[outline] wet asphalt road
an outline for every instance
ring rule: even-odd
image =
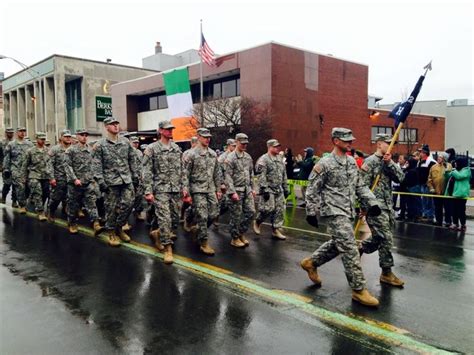
[[[64,349],[79,353],[157,353],[357,353],[406,352],[405,348],[392,347],[372,338],[330,325],[290,308],[261,299],[229,285],[225,285],[176,265],[166,267],[159,259],[121,248],[113,249],[93,239],[82,236],[69,236],[63,227],[38,222],[30,217],[18,215],[9,208],[0,208],[1,259],[1,353],[64,353]],[[287,225],[302,230],[287,230],[288,241],[274,241],[269,237],[270,229],[264,226],[261,238],[249,233],[251,246],[243,250],[231,249],[225,225],[211,232],[211,241],[217,253],[215,257],[202,256],[189,236],[180,231],[174,253],[231,271],[236,274],[265,284],[274,290],[285,290],[310,298],[313,304],[333,312],[386,323],[402,329],[419,341],[447,350],[470,353],[474,347],[472,332],[474,328],[473,277],[474,224],[470,220],[465,234],[451,232],[441,228],[411,224],[397,224],[394,254],[396,266],[394,271],[407,282],[403,290],[380,285],[377,254],[363,256],[362,260],[369,290],[382,301],[378,310],[364,308],[352,301],[339,258],[320,268],[323,286],[319,288],[312,287],[304,272],[298,266],[299,261],[327,239],[323,227],[315,233],[304,223],[301,209],[287,209]],[[132,235],[136,241],[149,244],[145,224],[138,224]]]

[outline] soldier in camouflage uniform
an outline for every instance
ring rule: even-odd
[[[355,213],[356,196],[369,210],[368,215],[379,215],[381,210],[375,197],[368,187],[360,179],[355,159],[345,154],[350,150],[354,138],[351,130],[344,128],[332,128],[332,140],[334,148],[331,154],[321,159],[314,167],[309,179],[310,183],[306,195],[306,204],[307,220],[310,225],[318,227],[316,211],[320,203],[320,215],[325,218],[331,239],[319,247],[311,256],[301,261],[301,267],[307,272],[309,277],[315,284],[320,285],[321,281],[316,269],[340,254],[348,282],[352,290],[352,299],[367,306],[375,306],[379,304],[378,300],[370,294],[366,288],[366,283],[361,267],[359,254],[353,230],[353,224]]]
[[[120,127],[117,119],[110,117],[103,120],[107,133],[106,137],[101,139],[94,145],[93,151],[93,156],[96,163],[96,176],[100,189],[104,194],[106,217],[105,227],[109,245],[114,246],[120,245],[120,239],[125,242],[129,242],[132,239],[121,229],[127,221],[132,209],[134,200],[134,186],[138,186],[140,173],[136,157],[132,147],[127,139],[119,136]]]
[[[254,199],[256,194],[255,189],[254,182],[253,161],[251,156],[246,151],[249,142],[246,134],[242,133],[238,133],[235,138],[236,144],[236,149],[227,156],[224,162],[226,192],[231,200],[230,209],[230,222],[229,224],[231,236],[231,245],[237,248],[245,247],[249,245],[249,241],[245,238],[245,234],[254,218],[255,210],[255,203]]]
[[[47,218],[44,213],[44,204],[49,194],[49,188],[50,182],[53,178],[53,170],[49,155],[45,146],[46,134],[42,132],[36,132],[36,145],[27,151],[23,164],[24,175],[27,176],[28,185],[30,192],[30,201],[38,215],[39,221],[45,221]]]
[[[189,196],[183,199],[181,211],[181,215],[184,221],[183,224],[183,228],[186,232],[190,232],[197,227],[193,225],[195,217],[194,208],[190,202],[191,200],[190,196]],[[186,160],[187,156],[191,153],[192,149],[198,145],[198,137],[194,136],[190,138],[191,148],[183,152],[182,156],[183,162]]]
[[[220,188],[222,179],[217,160],[217,154],[209,146],[211,135],[208,129],[204,128],[199,128],[197,132],[199,144],[191,150],[184,160],[184,167],[187,180],[189,183],[189,191],[191,195],[198,228],[197,233],[197,237],[200,243],[200,250],[207,255],[214,255],[215,251],[209,246],[208,239],[207,229],[218,214],[218,200],[222,195]]]
[[[367,222],[372,233],[371,237],[363,241],[359,250],[361,254],[366,253],[368,254],[378,250],[379,254],[379,264],[382,269],[382,273],[380,277],[380,282],[394,286],[403,287],[404,282],[392,273],[391,269],[394,265],[391,249],[393,244],[393,235],[392,230],[395,226],[394,217],[392,193],[392,182],[401,183],[404,178],[404,173],[400,167],[394,163],[387,151],[392,138],[389,134],[377,134],[376,139],[377,148],[376,152],[367,158],[362,166],[360,171],[361,177],[366,186],[371,188],[378,174],[380,174],[380,179],[373,193],[377,198],[383,212],[378,216],[367,216]]]
[[[147,202],[144,198],[144,188],[142,180],[140,176],[140,181],[138,186],[135,191],[135,199],[133,207],[134,214],[136,215],[137,220],[141,221],[145,221],[145,213],[144,211],[147,206]],[[139,147],[139,137],[130,137],[130,141],[134,150],[140,169],[142,168],[143,160],[143,154]]]
[[[173,214],[179,214],[181,197],[186,197],[188,194],[187,189],[186,176],[183,169],[182,152],[179,146],[172,142],[172,132],[175,127],[168,121],[161,121],[159,125],[160,140],[148,146],[144,154],[143,174],[145,197],[148,202],[153,203],[156,217],[159,228],[159,233],[150,233],[158,250],[164,249],[164,261],[167,265],[173,263],[172,247],[173,243],[172,238],[172,220]]]
[[[50,196],[48,210],[48,218],[50,222],[54,221],[54,216],[58,206],[62,202],[63,211],[66,211],[67,199],[67,181],[65,165],[65,152],[71,145],[71,132],[68,130],[63,130],[60,135],[58,144],[49,149],[49,153],[54,172],[54,177],[51,182],[52,190]]]
[[[270,215],[272,226],[272,236],[277,239],[284,240],[287,238],[280,232],[283,225],[286,203],[285,199],[289,194],[285,163],[279,153],[281,146],[279,142],[275,139],[271,139],[267,141],[267,153],[261,156],[257,161],[255,170],[258,178],[258,189],[259,193],[258,208],[258,213],[254,225],[254,232],[259,236],[261,232],[260,225]]]
[[[95,172],[92,154],[92,149],[87,145],[88,132],[84,129],[76,130],[76,135],[78,140],[78,144],[71,145],[66,151],[65,156],[65,168],[68,185],[67,184],[68,192],[67,196],[69,232],[72,234],[78,233],[78,227],[77,222],[80,209],[84,205],[96,235],[102,230],[99,222],[99,218],[96,203],[96,183],[94,179]]]
[[[3,184],[2,191],[2,197],[1,195],[0,203],[5,203],[6,199],[11,187],[12,183],[11,178],[11,174],[4,174],[3,164],[4,158],[4,153],[7,145],[14,140],[13,135],[14,137],[14,129],[10,127],[5,129],[5,139],[0,142],[0,164],[2,175]],[[15,192],[12,188],[12,203],[14,206],[17,202]]]
[[[235,139],[228,139],[226,142],[226,148],[224,152],[218,157],[218,161],[221,171],[221,175],[225,178],[225,165],[224,163],[228,155],[234,151],[236,147],[236,143]],[[220,214],[225,213],[229,207],[231,202],[228,197],[226,192],[227,188],[224,182],[221,186],[221,191],[223,194],[221,199],[219,202],[219,208]],[[218,229],[219,225],[218,221],[219,215],[213,223],[215,228]]]
[[[5,153],[3,164],[4,174],[7,178],[11,178],[13,189],[15,192],[21,214],[26,214],[26,176],[24,173],[24,162],[27,150],[34,146],[30,141],[25,139],[26,131],[26,127],[17,127],[17,139],[9,143],[5,149],[4,155]]]

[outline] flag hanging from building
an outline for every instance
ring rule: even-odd
[[[198,52],[202,60],[207,64],[212,67],[216,67],[216,58],[215,54],[209,46],[203,34],[201,32],[201,42],[199,52]]]
[[[425,74],[420,76],[413,90],[408,99],[396,105],[393,109],[388,116],[395,120],[395,127],[398,127],[399,124],[405,122],[408,116],[411,111],[413,106],[420,91],[427,71],[432,69],[431,62],[423,68],[426,69]]]
[[[163,76],[168,106],[169,118],[174,126],[176,127],[173,133],[173,139],[176,141],[180,141],[189,140],[195,133],[195,125],[191,122],[194,120],[193,115],[193,103],[190,88],[189,77],[187,68],[182,68],[163,73]]]

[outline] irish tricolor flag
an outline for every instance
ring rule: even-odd
[[[168,105],[169,117],[172,123],[176,128],[173,133],[173,141],[184,141],[189,140],[192,136],[196,134],[195,129],[196,125],[192,124],[193,117],[192,114],[193,106],[190,88],[188,70],[187,68],[171,70],[170,72],[163,73],[164,82]]]

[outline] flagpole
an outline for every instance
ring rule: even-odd
[[[200,123],[202,126],[203,122],[203,70],[202,55],[200,55],[200,117]],[[200,21],[200,50],[202,46],[202,18]]]

